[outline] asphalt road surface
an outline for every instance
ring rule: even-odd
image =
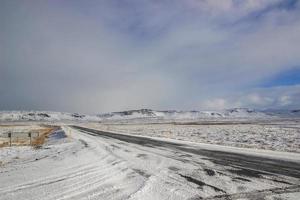
[[[154,139],[143,137],[112,133],[78,126],[71,127],[96,139],[109,143],[112,153],[119,156],[124,160],[141,175],[148,179],[152,176],[155,176],[157,163],[164,162],[169,164],[160,165],[157,170],[159,172],[166,170],[170,173],[169,177],[176,177],[176,180],[183,180],[182,184],[188,185],[194,189],[199,190],[199,194],[195,195],[189,199],[295,199],[300,198],[300,163],[290,161],[240,153],[236,152],[228,152],[220,150],[212,150],[199,146]],[[134,161],[130,160],[133,151],[136,155]]]

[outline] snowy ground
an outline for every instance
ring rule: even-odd
[[[129,199],[267,199],[277,200],[282,199],[300,199],[300,154],[296,153],[280,152],[257,150],[250,150],[206,144],[206,145],[163,138],[139,137],[128,135],[103,132],[92,129],[83,129],[63,125],[64,131],[58,131],[51,135],[45,145],[39,149],[28,147],[6,147],[0,149],[0,199],[6,200],[13,199]]]
[[[191,123],[193,124],[112,124],[89,124],[90,127],[99,129],[101,130],[147,136],[169,138],[194,142],[214,144],[238,147],[273,150],[280,151],[296,152],[300,153],[300,121],[290,120],[288,121],[273,121],[261,123],[262,122],[249,123],[251,124],[243,123],[238,123],[229,121],[213,122],[207,122],[200,124]]]

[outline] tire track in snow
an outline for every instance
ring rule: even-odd
[[[235,193],[226,191],[226,187],[222,188],[216,186],[209,183],[205,183],[222,192],[217,195],[209,195],[210,196],[222,199],[232,198],[236,198],[239,198],[238,194],[248,196],[253,193],[254,197],[258,190],[254,190],[255,186],[255,182],[260,183],[264,183],[266,188],[257,193],[266,195],[293,192],[298,192],[300,172],[300,167],[298,163],[273,159],[254,156],[246,156],[242,154],[203,149],[195,149],[195,147],[190,147],[180,144],[170,142],[160,141],[153,139],[127,135],[105,132],[87,128],[79,127],[73,127],[94,137],[96,136],[105,139],[104,141],[114,144],[118,141],[122,141],[123,145],[131,146],[137,150],[142,151],[159,156],[172,159],[176,159],[176,158],[157,153],[157,150],[175,152],[184,152],[193,154],[196,156],[200,156],[208,161],[212,162],[218,166],[225,166],[224,171],[224,175],[232,178],[232,181],[237,180],[244,183],[248,182],[253,185],[251,191]],[[183,176],[183,178],[190,176],[188,171]],[[186,162],[192,161],[192,159],[186,158]],[[203,198],[208,195],[199,195]],[[276,187],[276,185],[281,185],[281,187]],[[144,186],[141,190],[146,190]],[[151,149],[155,149],[155,151],[151,151]],[[292,188],[290,189],[282,189],[284,188]],[[287,187],[286,185],[292,185]]]

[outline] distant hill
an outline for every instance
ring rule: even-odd
[[[300,117],[300,110],[275,110],[257,111],[253,109],[245,108],[235,108],[222,111],[181,111],[171,110],[159,111],[148,109],[131,110],[118,112],[114,112],[102,114],[94,115],[87,115],[75,113],[54,112],[44,111],[0,111],[0,121],[87,121],[96,122],[114,120],[128,120],[139,119],[176,120],[180,120],[223,119],[235,119],[233,118],[242,119],[248,119],[278,117]]]
[[[300,109],[296,109],[292,110],[268,110],[262,111],[266,114],[270,116],[288,117],[300,117]]]
[[[0,121],[98,121],[102,120],[100,118],[96,116],[84,115],[76,113],[71,114],[71,113],[58,112],[40,111],[3,111],[1,112],[0,113]]]
[[[98,115],[100,118],[105,119],[125,119],[148,118],[171,119],[190,119],[213,118],[244,118],[263,117],[267,117],[266,113],[256,111],[252,109],[242,108],[233,108],[235,109],[230,109],[222,111],[217,112],[215,111],[177,111],[175,110],[157,111],[149,109],[132,110],[120,112],[115,112]]]

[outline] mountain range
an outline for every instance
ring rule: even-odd
[[[157,119],[178,120],[182,119],[189,120],[206,119],[249,118],[259,118],[282,117],[300,117],[300,110],[275,110],[257,111],[253,109],[245,108],[234,108],[221,111],[181,111],[171,110],[159,111],[148,109],[131,110],[118,112],[114,112],[95,115],[89,115],[74,113],[55,112],[43,111],[0,111],[0,121],[85,121],[98,122],[110,120],[120,120],[143,119]]]

